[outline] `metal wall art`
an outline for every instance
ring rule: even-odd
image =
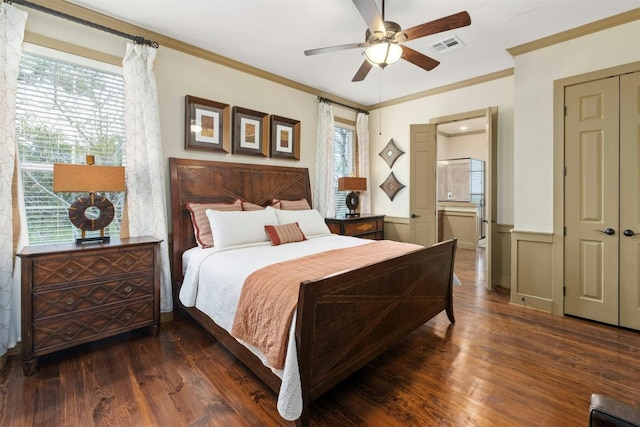
[[[387,163],[390,168],[392,167],[395,162],[404,152],[398,148],[395,144],[393,139],[390,140],[387,144],[382,150],[379,154]]]
[[[392,202],[398,190],[399,191],[406,186],[400,183],[396,178],[393,172],[391,172],[384,182],[380,186],[380,187],[390,199]]]

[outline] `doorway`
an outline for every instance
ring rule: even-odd
[[[498,270],[493,266],[497,265],[497,253],[492,252],[492,241],[497,242],[497,180],[497,107],[490,108],[431,119],[429,125],[412,125],[411,138],[411,186],[410,226],[412,241],[424,244],[432,244],[436,242],[439,231],[436,206],[436,186],[435,173],[428,171],[436,171],[438,152],[435,133],[440,132],[449,135],[462,132],[476,132],[484,129],[485,140],[484,167],[484,200],[477,203],[482,205],[481,222],[474,224],[473,230],[480,229],[479,233],[484,234],[484,240],[475,243],[481,243],[484,248],[485,261],[483,263],[487,289],[492,290],[492,270]],[[459,130],[462,125],[467,125],[467,130]],[[416,212],[424,204],[423,212]],[[464,217],[467,213],[461,213],[458,218]]]

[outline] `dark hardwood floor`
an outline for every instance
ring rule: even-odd
[[[313,426],[587,426],[590,393],[606,394],[640,407],[640,333],[573,318],[555,316],[509,304],[508,290],[486,292],[484,277],[476,272],[481,262],[475,251],[459,249],[457,254],[456,271],[464,285],[455,289],[455,324],[450,324],[445,314],[441,314],[343,383],[312,404],[311,418]],[[163,324],[159,337],[130,335],[41,358],[35,375],[24,378],[19,360],[12,358],[0,373],[0,426],[251,426],[294,425],[279,418],[276,406],[276,396],[231,355],[188,320],[177,315],[173,321]]]

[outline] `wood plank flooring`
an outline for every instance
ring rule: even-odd
[[[559,317],[509,304],[508,291],[486,292],[483,275],[476,272],[482,261],[473,250],[458,249],[456,271],[464,285],[455,289],[454,305],[456,324],[450,324],[445,314],[441,314],[311,405],[312,426],[587,426],[590,393],[606,394],[640,407],[640,333],[568,317]],[[281,419],[276,408],[276,396],[231,355],[187,319],[177,316],[173,321],[163,324],[159,337],[128,335],[41,358],[35,375],[24,378],[19,360],[12,358],[0,373],[0,426],[289,426],[294,424]]]

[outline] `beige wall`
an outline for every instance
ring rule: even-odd
[[[553,232],[553,175],[560,172],[553,169],[553,81],[563,78],[633,62],[640,60],[640,21],[635,21],[515,57],[515,110],[517,114],[514,118],[514,186],[517,190],[514,194],[514,226],[518,231]]]
[[[378,154],[391,138],[406,154],[399,157],[392,169],[397,179],[407,186],[409,182],[409,128],[411,124],[429,123],[429,119],[482,109],[492,106],[498,107],[498,223],[513,223],[513,169],[512,165],[513,151],[513,109],[514,99],[513,89],[514,79],[512,75],[495,80],[414,100],[372,111],[370,115],[370,131],[371,175],[374,191],[372,197],[373,211],[396,217],[409,217],[409,192],[407,188],[398,192],[392,202],[378,187],[392,171]]]
[[[154,65],[154,69],[159,98],[163,153],[165,158],[174,157],[249,163],[261,163],[309,168],[312,184],[314,179],[318,100],[314,95],[257,77],[190,55],[160,45]],[[185,94],[241,107],[300,120],[301,124],[301,161],[276,160],[251,156],[211,153],[184,149]],[[37,35],[53,36],[62,41],[112,55],[114,59],[123,58],[128,40],[32,10],[26,9],[29,14],[26,29],[32,40],[38,40]],[[355,111],[334,105],[334,116],[355,121]],[[168,191],[168,160],[165,171]]]

